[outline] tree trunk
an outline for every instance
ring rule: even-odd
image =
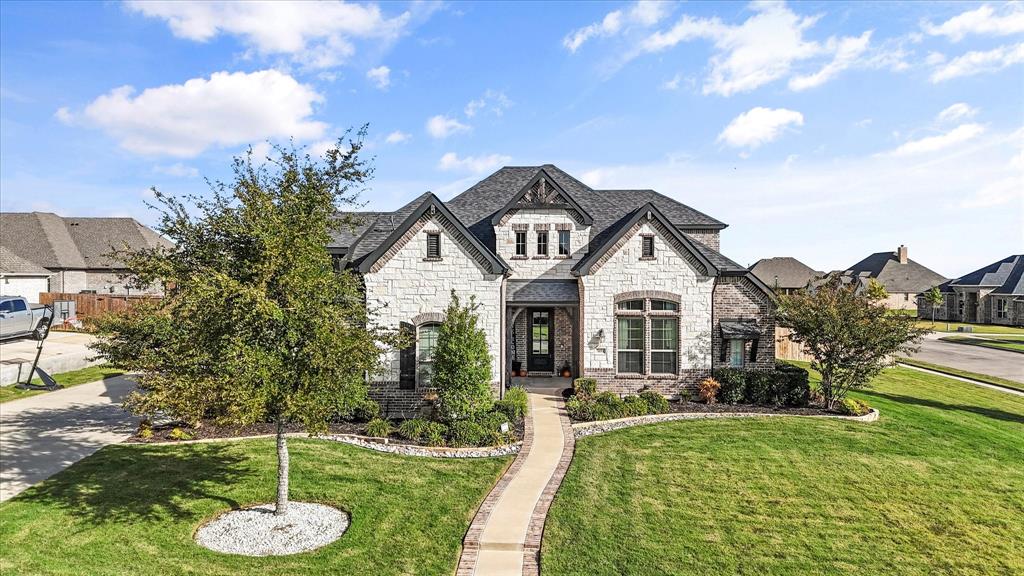
[[[277,496],[275,511],[275,515],[284,515],[287,513],[289,488],[289,456],[286,439],[284,432],[283,424],[280,419],[276,421],[276,433],[278,464],[278,473]]]

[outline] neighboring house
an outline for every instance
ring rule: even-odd
[[[943,296],[943,305],[934,309],[936,320],[976,323],[985,323],[1024,326],[1024,254],[1010,256],[956,279],[937,285]],[[923,292],[917,297],[918,315],[923,318],[932,318],[933,306],[925,300]]]
[[[793,257],[773,257],[759,260],[750,268],[750,272],[771,288],[775,292],[781,294],[791,294],[797,291],[808,287],[811,282],[824,276],[824,272],[816,271]]]
[[[37,302],[40,292],[55,292],[76,293],[87,291],[110,294],[125,294],[129,292],[121,276],[126,272],[123,263],[108,256],[112,251],[123,249],[135,250],[160,246],[171,246],[169,242],[150,229],[131,218],[90,218],[62,217],[52,213],[33,212],[29,213],[0,213],[0,247],[3,255],[5,284],[1,290],[5,295],[15,292],[8,281],[16,282],[20,295]],[[160,287],[155,286],[146,290],[131,289],[131,293],[160,293]],[[20,276],[15,280],[14,271],[15,267],[32,269]],[[7,273],[8,259],[13,272]]]
[[[518,367],[533,376],[553,376],[568,368],[572,375],[596,378],[600,389],[625,394],[648,388],[673,397],[722,366],[774,369],[774,311],[771,290],[742,266],[718,253],[719,234],[726,224],[651,190],[594,190],[551,164],[537,167],[504,167],[446,203],[427,192],[393,213],[366,213],[356,230],[340,230],[328,248],[340,266],[351,267],[363,276],[367,303],[380,323],[416,334],[415,344],[390,356],[390,369],[371,377],[371,393],[389,413],[416,411],[429,384],[430,366],[439,326],[453,290],[465,301],[474,296],[492,356],[492,386],[500,396]]]
[[[931,287],[943,282],[947,279],[939,274],[908,258],[908,248],[902,245],[894,252],[881,252],[872,254],[843,272],[844,280],[858,284],[858,289],[865,288],[870,280],[874,279],[885,288],[889,296],[885,303],[890,309],[917,310],[917,295]]]
[[[49,270],[18,256],[4,246],[0,245],[0,295],[17,296],[23,296],[31,302],[38,302],[39,293],[48,291],[48,283],[51,274]]]

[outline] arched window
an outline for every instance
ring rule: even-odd
[[[440,323],[426,323],[421,325],[417,329],[416,355],[417,363],[417,384],[421,387],[429,387],[432,375],[433,367],[433,356],[440,328]]]
[[[674,301],[656,298],[637,298],[618,301],[616,305],[616,362],[617,372],[623,374],[645,374],[666,375],[677,374],[679,369],[679,303]]]

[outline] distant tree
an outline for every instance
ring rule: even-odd
[[[866,289],[866,296],[871,299],[878,301],[887,299],[889,295],[887,291],[883,285],[872,277],[868,282]]]
[[[478,326],[479,318],[476,312],[479,306],[472,295],[468,304],[463,305],[453,290],[445,317],[440,327],[433,355],[433,372],[430,384],[436,388],[438,396],[437,406],[442,418],[452,420],[468,418],[490,409],[493,403],[491,384],[492,374],[491,359],[484,330]]]
[[[779,296],[778,319],[779,325],[793,329],[792,339],[803,344],[814,359],[811,366],[822,374],[821,390],[829,409],[834,409],[845,397],[849,390],[868,386],[870,380],[891,363],[895,354],[915,351],[915,343],[929,330],[916,326],[914,317],[889,313],[878,292],[869,290],[859,295],[853,285],[844,286],[839,277],[832,277],[812,291]]]
[[[359,193],[373,172],[360,157],[365,128],[353,138],[339,140],[320,161],[293,149],[276,148],[276,158],[257,162],[251,152],[233,161],[234,181],[211,183],[211,197],[186,196],[179,199],[154,190],[161,216],[158,230],[175,243],[174,249],[153,249],[122,255],[136,283],[164,280],[170,288],[163,300],[128,313],[106,317],[96,322],[101,338],[95,347],[101,356],[140,375],[139,390],[128,399],[128,408],[147,417],[162,414],[194,423],[208,417],[223,425],[246,425],[268,421],[276,424],[278,463],[277,515],[287,512],[289,458],[284,428],[294,421],[311,433],[324,431],[329,418],[353,411],[369,402],[363,373],[380,369],[381,346],[399,345],[396,333],[374,328],[362,298],[358,279],[348,272],[337,272],[326,249],[332,228],[351,225],[346,219],[335,220],[337,209],[355,207]]]
[[[923,298],[932,308],[932,322],[934,325],[935,319],[936,309],[944,304],[944,297],[938,287],[932,287],[931,289],[924,293]]]

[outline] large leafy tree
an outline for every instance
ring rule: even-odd
[[[268,421],[276,424],[278,463],[277,515],[286,513],[288,502],[288,450],[283,428],[294,421],[312,433],[325,430],[329,418],[348,413],[368,402],[364,373],[380,369],[381,346],[397,345],[397,334],[373,327],[361,294],[358,279],[348,272],[335,270],[326,249],[332,228],[354,225],[350,219],[336,217],[337,210],[354,207],[373,170],[359,157],[365,129],[341,140],[319,160],[294,149],[277,148],[273,159],[254,160],[252,152],[233,161],[234,181],[211,183],[211,195],[176,198],[154,190],[161,217],[157,229],[175,244],[173,249],[155,249],[121,255],[138,284],[162,280],[169,287],[166,298],[147,306],[98,320],[97,327],[102,336],[96,347],[101,356],[140,375],[139,390],[128,399],[128,408],[144,416],[166,415],[193,423],[209,417],[222,425],[245,425]]]
[[[454,420],[472,417],[489,409],[493,403],[491,387],[491,359],[484,330],[479,326],[478,305],[472,295],[468,304],[463,304],[453,290],[444,321],[440,326],[436,346],[433,353],[433,372],[430,384],[436,388],[438,396],[438,409],[443,419]]]
[[[864,387],[885,367],[891,364],[895,354],[916,351],[915,344],[929,330],[916,327],[916,317],[892,313],[882,302],[883,296],[877,291],[868,290],[858,294],[855,286],[842,284],[840,277],[834,276],[811,291],[802,291],[796,294],[779,296],[778,319],[779,324],[793,329],[792,339],[803,344],[814,359],[811,366],[822,374],[821,390],[829,409],[834,409],[845,397],[849,390]]]

